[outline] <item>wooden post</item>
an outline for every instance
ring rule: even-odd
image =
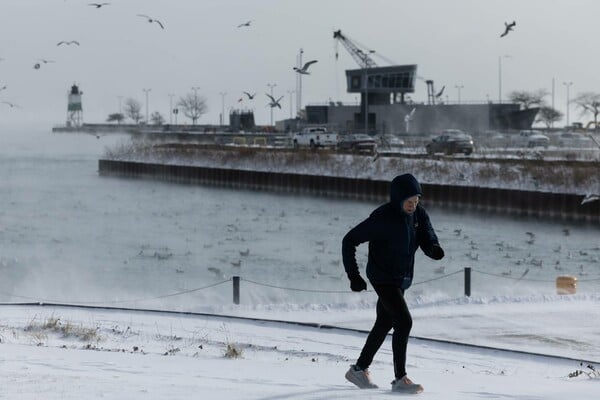
[[[234,304],[239,305],[240,303],[240,277],[238,276],[233,276],[232,281],[233,279],[233,300]]]
[[[464,281],[465,289],[464,287],[465,295],[465,296],[470,297],[471,293],[471,268],[469,267],[465,267],[464,270]]]

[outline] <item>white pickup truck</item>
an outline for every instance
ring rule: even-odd
[[[294,148],[303,147],[317,148],[318,147],[335,147],[338,142],[338,134],[334,132],[328,131],[326,127],[308,127],[292,135],[292,144]]]
[[[527,147],[531,148],[536,147],[549,147],[549,138],[545,135],[538,131],[534,130],[521,130],[518,135],[514,137],[512,141],[512,145],[523,147]]]

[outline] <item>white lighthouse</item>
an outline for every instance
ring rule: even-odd
[[[67,119],[66,123],[67,127],[80,127],[83,122],[82,99],[81,100],[82,93],[76,84],[73,84],[70,91],[68,95],[68,100]]]

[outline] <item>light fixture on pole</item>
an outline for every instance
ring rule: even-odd
[[[267,86],[270,87],[270,94],[273,99],[273,88],[277,86],[277,84],[272,84],[268,83]],[[273,106],[271,106],[270,109],[270,125],[273,126]]]
[[[498,79],[499,91],[498,96],[500,105],[502,102],[502,58],[513,58],[509,55],[498,56]]]
[[[293,105],[293,101],[292,94],[296,93],[296,91],[292,90],[288,90],[287,93],[289,94],[290,100],[290,119],[294,118],[293,117],[293,113],[292,111]]]
[[[148,111],[149,109],[149,93],[152,89],[150,88],[146,88],[148,89],[141,89],[145,92],[146,104],[146,119],[145,117],[146,125],[150,124],[149,123]]]
[[[224,111],[224,100],[227,93],[228,92],[219,92],[222,98],[222,111],[220,121],[220,125],[224,125],[224,118],[225,120]]]
[[[570,81],[568,82],[563,82],[563,86],[564,84],[566,88],[566,125],[568,128],[569,124],[569,116],[570,100],[570,96],[569,98],[570,92],[570,86],[574,83]]]
[[[457,95],[458,104],[462,103],[461,102],[461,89],[465,88],[464,87],[464,85],[455,85],[456,90],[457,88],[458,96]]]

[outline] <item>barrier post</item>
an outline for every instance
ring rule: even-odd
[[[465,267],[464,270],[464,290],[465,296],[470,297],[471,295],[471,267]]]
[[[238,276],[233,276],[232,280],[233,282],[233,300],[234,304],[239,305],[240,303],[240,277]]]

